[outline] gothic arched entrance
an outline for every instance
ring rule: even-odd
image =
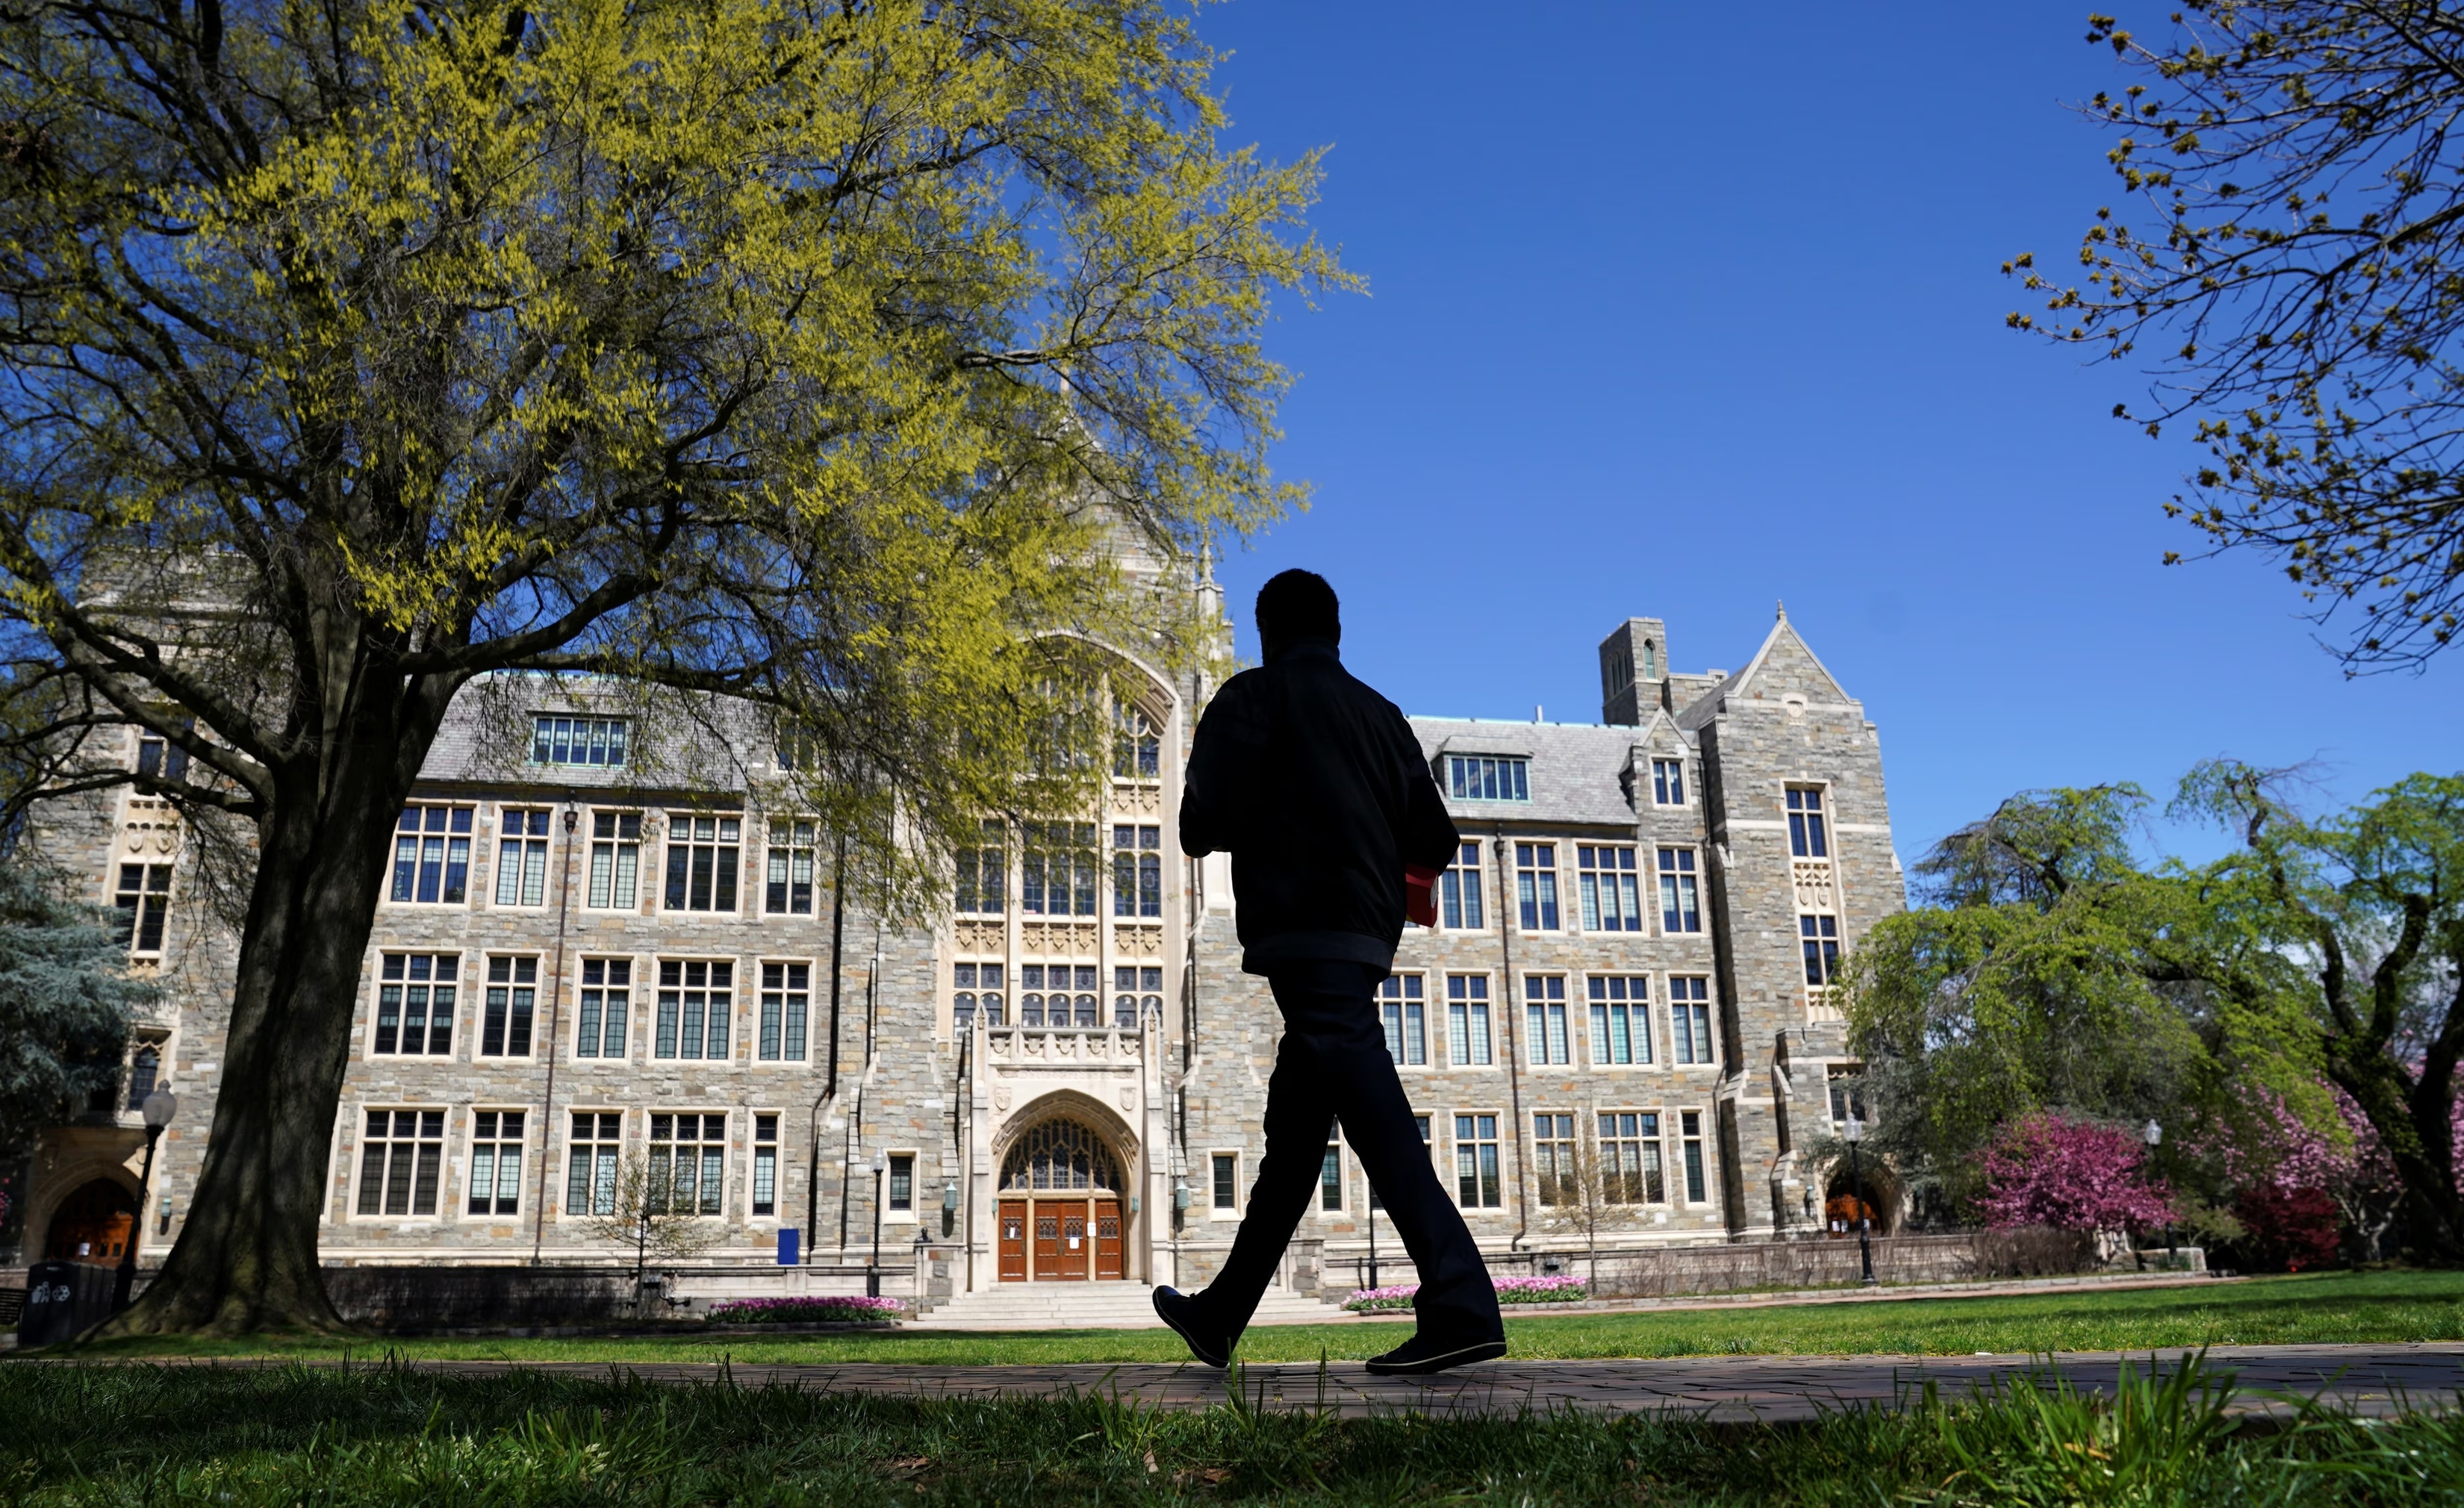
[[[1871,1235],[1889,1235],[1898,1202],[1899,1183],[1886,1165],[1878,1166],[1878,1159],[1864,1159],[1854,1177],[1845,1162],[1835,1167],[1826,1188],[1824,1221],[1826,1234],[1845,1236],[1856,1235],[1860,1215],[1871,1220]]]
[[[997,1219],[998,1275],[1002,1282],[1123,1279],[1122,1180],[1115,1153],[1092,1128],[1078,1121],[1057,1117],[1028,1127],[1009,1149],[1002,1162]]]
[[[46,1259],[116,1265],[127,1252],[137,1214],[136,1196],[122,1185],[109,1178],[96,1178],[73,1191],[55,1208],[49,1220],[44,1247]]]

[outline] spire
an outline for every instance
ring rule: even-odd
[[[1776,607],[1776,621],[1783,623],[1787,622],[1787,616],[1783,600],[1775,600]]]

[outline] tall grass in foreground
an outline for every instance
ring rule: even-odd
[[[1259,1410],[1233,1400],[1202,1412],[1167,1412],[1098,1397],[982,1404],[525,1374],[457,1379],[398,1367],[239,1370],[0,1364],[0,1502],[41,1504],[532,1504],[1211,1502],[1383,1503],[2094,1504],[2450,1504],[2464,1500],[2464,1421],[2450,1413],[2371,1424],[2311,1411],[2277,1428],[2238,1425],[2226,1378],[2197,1367],[2099,1402],[2054,1383],[2022,1382],[1983,1402],[1920,1397],[1906,1411],[1844,1413],[1803,1427],[1746,1427],[1572,1414],[1466,1420],[1402,1417],[1363,1420]]]

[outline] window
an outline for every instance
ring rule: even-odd
[[[1482,891],[1480,881],[1480,845],[1476,842],[1462,843],[1455,865],[1444,871],[1441,883],[1441,923],[1444,928],[1457,929],[1478,929],[1484,928]]]
[[[1529,1060],[1534,1066],[1564,1065],[1571,1061],[1564,975],[1526,975],[1524,979]]]
[[[680,814],[671,814],[668,832],[665,910],[733,912],[737,907],[740,820],[735,817]]]
[[[912,1213],[913,1206],[913,1173],[915,1158],[913,1153],[893,1153],[888,1157],[887,1183],[887,1210],[892,1213]]]
[[[1217,1152],[1212,1155],[1212,1209],[1229,1211],[1237,1208],[1238,1153]]]
[[[1692,1203],[1702,1203],[1706,1201],[1706,1182],[1701,1112],[1684,1111],[1680,1116],[1683,1138],[1682,1155],[1687,1200]]]
[[[1380,1002],[1389,1054],[1397,1065],[1426,1065],[1427,1058],[1422,976],[1417,973],[1391,975],[1380,986]]]
[[[1574,1119],[1572,1114],[1535,1113],[1533,1120],[1537,1200],[1543,1207],[1581,1203],[1580,1169],[1574,1138]]]
[[[814,911],[815,868],[814,823],[803,820],[773,820],[769,825],[769,848],[764,907],[767,914],[811,915]]]
[[[1658,656],[1656,646],[1652,641],[1645,640],[1642,646],[1642,675],[1644,679],[1657,679],[1659,675]]]
[[[1447,759],[1449,795],[1456,799],[1529,801],[1528,758],[1449,755]]]
[[[1806,914],[1800,916],[1800,929],[1806,982],[1810,987],[1822,988],[1837,981],[1839,953],[1837,917]]]
[[[1074,1024],[1090,1028],[1098,1025],[1097,966],[1030,965],[1021,966],[1021,1024],[1030,1027],[1067,1028]],[[1073,996],[1068,993],[1073,985],[1084,993]]]
[[[172,867],[166,864],[122,864],[119,866],[119,884],[114,902],[119,914],[118,933],[121,943],[134,953],[159,953],[163,947]]]
[[[1022,908],[1028,915],[1071,916],[1095,916],[1098,883],[1094,846],[1095,827],[1092,823],[1027,824],[1022,870]]]
[[[1120,824],[1113,826],[1114,916],[1161,917],[1162,888],[1159,826]]]
[[[1156,779],[1159,776],[1159,736],[1154,720],[1142,710],[1133,705],[1124,704],[1117,707],[1112,774],[1118,778]]]
[[[805,1056],[809,1004],[809,965],[803,963],[763,963],[762,972],[758,1054],[763,1061],[802,1061]]]
[[[729,1029],[732,1007],[733,963],[728,961],[663,960],[661,964],[653,1052],[660,1059],[725,1060],[729,1056]]]
[[[525,1057],[530,1053],[539,959],[529,956],[508,957],[491,956],[479,1049],[481,1056]]]
[[[582,962],[575,1057],[623,1059],[627,1056],[631,960],[585,958]]]
[[[535,715],[532,764],[614,767],[626,764],[627,723],[618,718]]]
[[[621,1142],[621,1113],[576,1111],[571,1115],[568,1181],[563,1212],[571,1216],[606,1215],[615,1213]]]
[[[1696,933],[1702,930],[1695,852],[1690,848],[1664,848],[1658,849],[1659,876],[1663,931],[1667,933]]]
[[[1577,845],[1577,857],[1582,926],[1586,931],[1642,931],[1635,849],[1631,846]]]
[[[1683,806],[1686,800],[1683,760],[1655,758],[1651,762],[1654,803],[1662,806]]]
[[[143,776],[155,777],[166,782],[180,782],[185,778],[189,757],[187,751],[167,741],[162,733],[148,730],[139,730],[136,773]]]
[[[1822,792],[1818,789],[1791,787],[1786,793],[1792,853],[1796,858],[1820,859],[1827,858],[1827,839]]]
[[[1457,1065],[1489,1065],[1492,1061],[1489,1010],[1487,999],[1488,979],[1484,975],[1449,974],[1447,978],[1450,1061]]]
[[[1320,1211],[1341,1211],[1345,1208],[1343,1179],[1339,1143],[1331,1141],[1326,1147],[1321,1169],[1320,1191]]]
[[[1000,820],[985,820],[980,827],[980,846],[958,849],[954,888],[954,908],[960,913],[1001,913],[1004,908],[1005,854],[1003,825]]]
[[[144,1101],[160,1083],[162,1050],[160,1043],[155,1041],[143,1041],[137,1047],[130,1060],[126,1109],[141,1110]]]
[[[444,1110],[371,1110],[367,1111],[356,1210],[359,1215],[434,1215],[437,1212],[445,1115]]]
[[[753,1151],[752,1214],[758,1217],[775,1215],[777,1208],[777,1173],[779,1150],[779,1116],[773,1112],[755,1115],[755,1144]]]
[[[1591,1060],[1595,1064],[1652,1063],[1653,1042],[1648,1011],[1650,992],[1648,976],[1593,975],[1587,981],[1590,1013]]]
[[[642,819],[638,812],[596,812],[593,816],[592,842],[586,906],[595,908],[632,909],[637,904],[637,885]]]
[[[1655,1112],[1616,1111],[1598,1113],[1597,1124],[1603,1203],[1663,1203],[1666,1197],[1660,1137],[1660,1116]]]
[[[445,1056],[451,1053],[457,993],[458,954],[407,954],[387,952],[382,955],[380,987],[371,1051],[376,1054]]]
[[[467,1213],[481,1215],[512,1215],[518,1213],[518,1195],[523,1153],[524,1111],[474,1111]]]
[[[1493,1114],[1461,1114],[1455,1117],[1459,1204],[1465,1208],[1497,1208],[1503,1206],[1497,1129],[1498,1117]]]
[[[1670,984],[1673,1058],[1678,1064],[1708,1064],[1715,1060],[1708,1013],[1708,979],[1701,976],[1671,976]]]
[[[1159,967],[1115,966],[1114,1026],[1120,1029],[1134,1029],[1144,1016],[1159,1015],[1162,1004],[1160,994],[1162,971]],[[1132,995],[1133,990],[1146,992],[1141,995]]]
[[[1517,843],[1516,848],[1517,882],[1521,929],[1527,930],[1556,930],[1559,925],[1554,843]]]
[[[975,1011],[980,1008],[987,1025],[996,1026],[1003,1023],[1003,998],[1000,992],[1002,981],[1003,965],[997,963],[958,963],[954,966],[954,1021],[959,1031],[970,1030]],[[983,992],[980,995],[976,993],[979,986]]]
[[[393,880],[389,899],[396,903],[464,904],[466,897],[473,808],[466,806],[411,805],[405,808],[398,824]]]
[[[1869,1119],[1865,1102],[1862,1064],[1831,1064],[1826,1071],[1831,1119],[1835,1126],[1841,1126],[1852,1116],[1863,1122]]]
[[[499,808],[499,840],[495,904],[500,907],[543,906],[548,854],[549,811],[543,808]]]
[[[724,1182],[725,1114],[654,1114],[650,1115],[647,1202],[652,1213],[720,1214]]]

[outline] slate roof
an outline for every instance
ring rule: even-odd
[[[1621,781],[1634,749],[1647,739],[1650,729],[1619,725],[1548,723],[1413,716],[1408,719],[1433,765],[1447,752],[1519,755],[1529,758],[1529,802],[1447,800],[1448,811],[1459,820],[1498,820],[1632,826],[1637,819]],[[1441,790],[1445,790],[1443,767],[1438,766]]]

